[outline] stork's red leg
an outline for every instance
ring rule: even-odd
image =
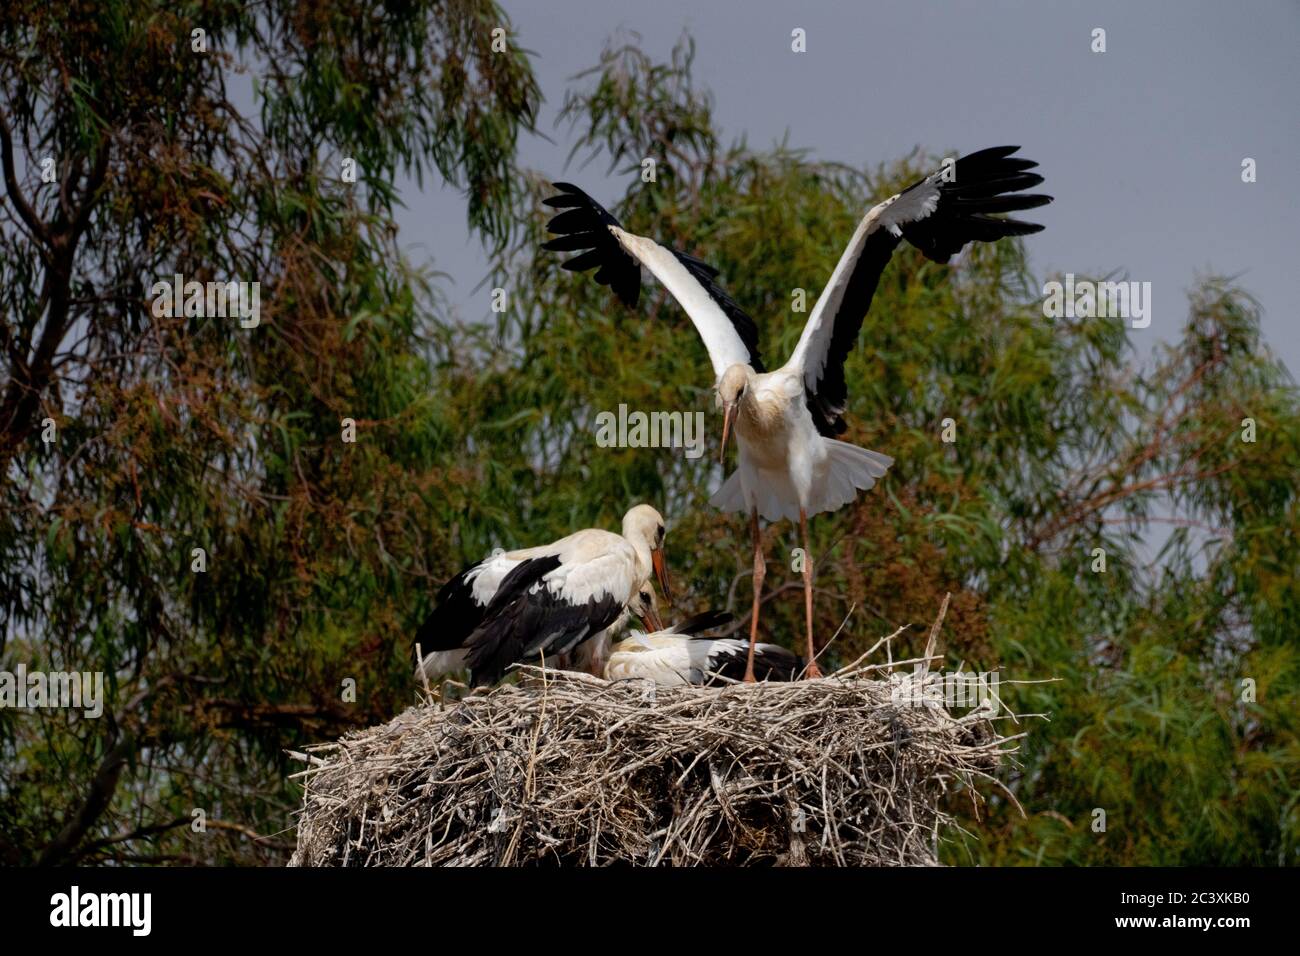
[[[804,676],[810,679],[824,676],[815,662],[815,649],[813,633],[813,571],[806,510],[800,508],[800,529],[804,552],[803,573],[807,643],[807,665]]]
[[[751,529],[754,553],[753,576],[753,600],[750,631],[750,640],[745,677],[744,682],[755,682],[754,664],[755,648],[757,640],[760,606],[761,589],[765,575],[765,563],[757,508],[751,512]]]

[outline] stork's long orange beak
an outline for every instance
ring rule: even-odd
[[[653,569],[665,599],[671,605],[673,601],[664,555],[662,548],[655,548],[651,553]]]
[[[663,630],[664,626],[656,611],[653,607],[646,607],[640,616],[643,627],[645,627],[648,633],[654,633]]]
[[[725,406],[724,415],[722,437],[719,458],[719,463],[725,463],[725,457],[727,444],[731,429],[738,410],[738,403],[732,403]]]

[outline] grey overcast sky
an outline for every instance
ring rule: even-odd
[[[1100,275],[1119,270],[1134,280],[1152,282],[1152,325],[1131,333],[1140,350],[1177,335],[1186,315],[1186,292],[1198,272],[1234,274],[1263,303],[1265,339],[1295,375],[1300,366],[1296,304],[1300,299],[1300,110],[1300,4],[1286,0],[1080,3],[934,0],[550,0],[504,0],[518,43],[536,54],[534,65],[545,99],[539,127],[557,142],[531,136],[520,146],[524,164],[560,178],[571,142],[567,128],[553,125],[571,76],[595,63],[606,40],[620,31],[637,31],[648,54],[663,60],[685,30],[697,43],[696,81],[714,96],[715,116],[727,141],[743,133],[756,148],[783,138],[819,157],[860,165],[896,159],[916,146],[946,154],[1014,142],[1040,164],[1055,203],[1034,213],[1047,230],[1028,239],[1032,265],[1041,278],[1052,272]],[[449,297],[466,319],[488,316],[489,292],[472,292],[486,271],[486,256],[466,235],[463,198],[428,179],[423,189],[403,183],[402,242],[411,257],[450,274]],[[600,199],[611,200],[624,187],[606,180],[603,160],[573,175]],[[791,30],[806,30],[807,53],[791,52]],[[1242,183],[1243,158],[1256,159],[1258,182]],[[1091,52],[1092,30],[1106,30],[1106,53]]]

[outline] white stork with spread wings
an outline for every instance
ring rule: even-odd
[[[474,686],[499,681],[512,664],[541,659],[561,665],[594,667],[607,656],[610,635],[619,632],[629,619],[628,605],[655,574],[666,598],[671,599],[663,549],[665,530],[663,518],[656,509],[643,503],[629,510],[623,519],[622,534],[587,528],[547,545],[496,554],[463,570],[440,589],[436,605],[414,638],[422,656],[416,667],[429,679],[468,666]]]
[[[1019,147],[1001,146],[969,154],[872,208],[860,223],[814,307],[789,362],[774,372],[765,372],[758,350],[756,323],[713,282],[718,272],[698,259],[623,230],[616,219],[575,185],[554,183],[560,194],[544,201],[562,210],[547,227],[558,236],[543,247],[555,251],[582,251],[563,265],[574,272],[599,267],[595,280],[610,287],[626,305],[635,306],[640,292],[640,265],[649,269],[685,310],[703,340],[714,368],[717,399],[723,413],[722,454],[733,424],[739,449],[738,467],[710,500],[719,508],[749,513],[754,550],[753,606],[746,680],[753,680],[753,651],[757,640],[760,599],[765,567],[758,519],[797,518],[807,556],[809,515],[839,509],[875,483],[893,462],[888,456],[839,441],[847,399],[844,363],[855,342],[884,267],[904,238],[935,262],[945,263],[969,241],[988,241],[1040,231],[1043,226],[994,215],[1039,207],[1052,197],[1021,192],[1042,182],[1031,161],[1012,157]],[[812,561],[806,559],[803,574],[810,678],[820,676],[815,660],[812,619]]]

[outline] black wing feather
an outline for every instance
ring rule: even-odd
[[[550,220],[547,230],[557,236],[541,246],[548,251],[566,252],[585,250],[582,254],[563,262],[563,268],[580,272],[599,267],[594,277],[598,284],[607,285],[626,306],[635,308],[639,301],[641,278],[640,262],[624,249],[609,230],[610,226],[620,227],[618,220],[582,190],[570,183],[558,182],[552,184],[561,193],[543,200],[546,205],[563,210]],[[716,282],[719,271],[696,256],[669,249],[726,315],[749,353],[751,366],[758,372],[764,371],[758,345],[758,328],[754,321]]]
[[[831,344],[821,378],[815,390],[805,388],[806,405],[820,434],[833,438],[847,430],[841,414],[847,409],[847,384],[845,378],[845,360],[852,350],[872,300],[883,270],[900,240],[885,229],[879,229],[868,236],[863,250],[849,278],[840,307],[834,319]]]
[[[543,250],[563,252],[581,250],[590,251],[565,263],[565,267],[575,271],[584,271],[597,265],[601,267],[595,278],[599,285],[608,285],[625,305],[634,309],[639,302],[640,282],[640,263],[623,248],[608,228],[619,225],[618,221],[584,191],[569,183],[557,182],[552,185],[562,193],[543,200],[546,205],[567,210],[553,217],[547,230],[558,235],[542,245]]]
[[[487,606],[478,604],[472,596],[472,584],[466,579],[482,562],[477,562],[464,569],[440,588],[434,608],[427,616],[415,635],[414,644],[418,645],[422,654],[427,655],[432,652],[450,650],[463,646],[463,642],[483,621]]]
[[[935,262],[945,263],[970,241],[993,241],[1010,236],[1028,235],[1042,230],[1042,225],[991,215],[1036,208],[1052,201],[1050,196],[1020,193],[1043,182],[1041,174],[1027,172],[1038,164],[1023,158],[1011,158],[1019,146],[1000,146],[977,151],[955,161],[953,181],[936,183],[940,195],[936,209],[927,217],[900,225],[902,237]],[[877,229],[867,240],[851,274],[833,322],[832,338],[820,379],[815,388],[806,388],[806,403],[820,434],[832,438],[846,429],[842,416],[847,406],[847,387],[844,376],[844,363],[853,348],[882,273],[900,239],[885,229]],[[899,197],[926,185],[928,177],[908,187]]]
[[[568,602],[548,589],[541,579],[560,565],[557,555],[523,561],[507,575],[485,614],[483,622],[464,643],[469,650],[466,658],[473,686],[490,684],[500,680],[511,665],[566,653],[615,622],[624,610],[624,604],[610,595],[578,604]]]

